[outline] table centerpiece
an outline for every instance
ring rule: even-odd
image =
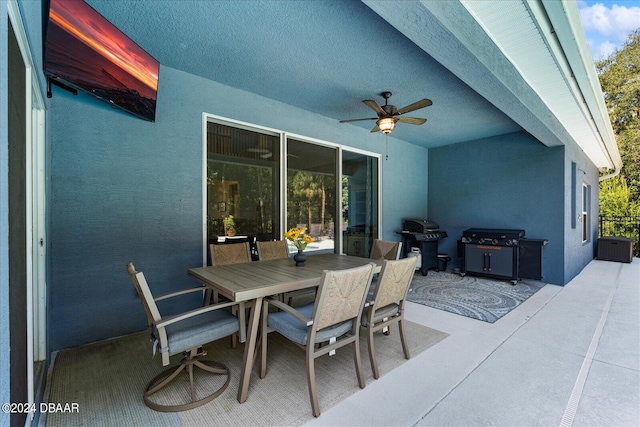
[[[293,258],[296,262],[296,266],[300,267],[304,266],[307,256],[304,251],[308,244],[314,241],[314,240],[310,235],[306,234],[307,228],[305,227],[295,227],[288,230],[284,235],[286,239],[292,242],[297,249],[297,253],[295,254]]]

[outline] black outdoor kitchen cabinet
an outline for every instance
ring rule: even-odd
[[[516,282],[518,279],[517,273],[518,269],[518,247],[512,247],[502,246],[476,245],[468,243],[464,245],[464,258],[463,273],[467,273],[484,276],[506,279]]]
[[[534,239],[524,238],[519,240],[520,254],[520,279],[526,279],[541,280],[543,276],[543,248],[548,242],[548,240],[542,239]]]
[[[460,275],[471,274],[510,280],[514,285],[522,278],[538,280],[542,280],[542,248],[549,242],[545,239],[534,239],[524,238],[525,231],[517,229],[492,229],[472,228],[464,231],[460,242],[463,260]]]

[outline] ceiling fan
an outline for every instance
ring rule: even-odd
[[[406,123],[416,125],[423,125],[427,120],[423,118],[405,117],[404,114],[410,112],[432,105],[432,101],[425,98],[399,109],[394,106],[387,103],[392,94],[391,92],[382,92],[381,95],[385,100],[385,104],[381,106],[374,100],[363,100],[362,102],[377,113],[377,117],[343,120],[339,123],[344,123],[367,120],[376,120],[376,125],[370,132],[376,132],[381,131],[385,134],[389,134],[394,128],[397,122]]]

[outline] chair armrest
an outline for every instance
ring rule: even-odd
[[[210,305],[202,307],[177,315],[168,317],[163,319],[155,325],[157,329],[158,328],[163,328],[169,325],[186,319],[206,313],[212,311],[236,305],[238,305],[238,302],[228,302],[226,303]]]
[[[201,287],[184,289],[179,291],[172,292],[167,294],[161,295],[153,299],[156,301],[159,301],[178,296],[198,291],[202,291],[206,289],[206,287],[202,286]]]
[[[309,326],[313,324],[313,320],[306,317],[298,311],[292,307],[278,300],[271,298],[265,298],[264,301],[275,306],[276,307],[290,314],[303,323]]]

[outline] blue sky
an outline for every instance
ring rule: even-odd
[[[640,0],[578,0],[577,3],[586,37],[590,47],[593,61],[605,58],[615,50],[621,48],[629,34],[635,29],[640,28]]]

